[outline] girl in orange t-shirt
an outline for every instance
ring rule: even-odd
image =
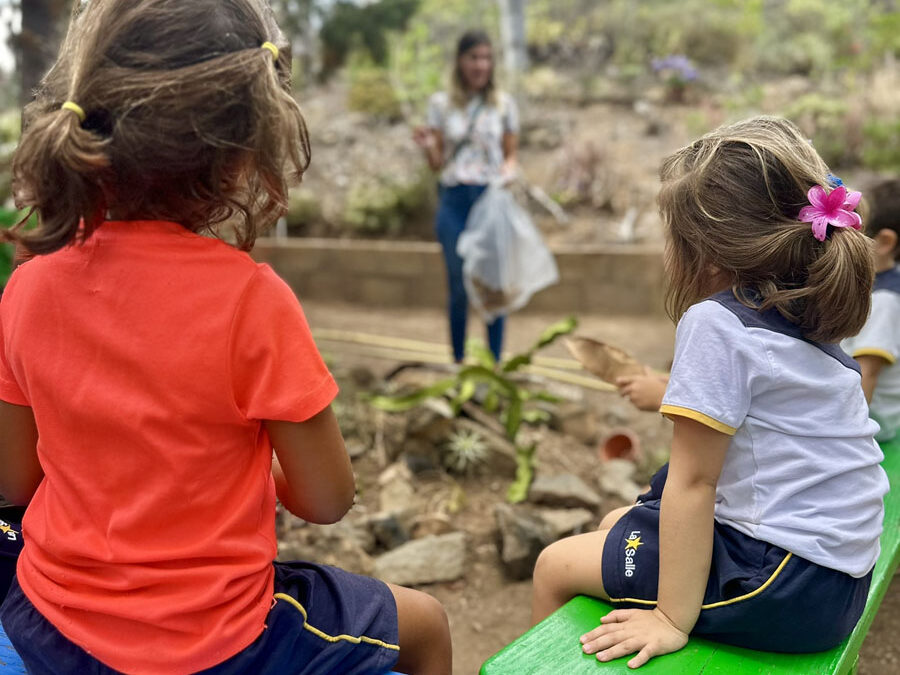
[[[3,627],[31,673],[379,673],[389,671],[444,674],[451,672],[450,638],[445,611],[431,596],[313,563],[275,563],[275,495],[291,512],[311,522],[334,523],[348,511],[354,498],[354,475],[330,404],[338,389],[317,351],[297,298],[272,270],[247,256],[258,232],[284,213],[289,180],[299,180],[309,162],[308,132],[290,89],[290,56],[265,0],[108,0],[79,4],[57,61],[25,113],[25,130],[12,167],[18,201],[35,209],[41,222],[33,232],[15,228],[4,235],[36,256],[16,269],[0,302],[0,491],[14,503],[28,504],[16,578],[0,611]]]

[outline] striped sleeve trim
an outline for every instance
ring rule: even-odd
[[[852,354],[853,358],[857,358],[861,356],[875,356],[883,359],[892,365],[896,362],[896,357],[888,351],[882,349],[865,347],[854,350]]]
[[[665,404],[660,407],[660,413],[668,417],[673,416],[687,417],[727,435],[733,436],[738,429],[725,424],[701,412],[687,408],[679,406]]]

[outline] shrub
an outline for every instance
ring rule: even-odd
[[[410,17],[415,13],[420,0],[380,0],[362,5],[358,3],[345,0],[339,0],[333,7],[320,32],[324,55],[325,75],[340,67],[355,50],[362,47],[373,61],[381,66],[386,64],[389,51],[389,32],[405,29]]]
[[[377,120],[392,122],[398,121],[403,118],[401,105],[390,79],[389,72],[384,68],[378,66],[361,52],[356,52],[351,60],[349,71],[348,109],[363,113]]]
[[[867,168],[900,172],[900,120],[895,117],[891,119],[872,118],[864,123],[862,132],[863,136],[862,147],[862,162]]]
[[[344,216],[345,222],[358,234],[374,236],[381,235],[396,236],[407,231],[410,225],[432,215],[435,199],[434,179],[430,172],[423,172],[407,182],[359,182],[352,185],[347,195]]]
[[[288,211],[286,215],[287,223],[290,228],[303,227],[316,224],[322,221],[323,214],[320,201],[308,190],[302,188],[298,188],[291,191],[289,195]]]
[[[815,93],[802,96],[785,110],[785,116],[793,120],[811,137],[818,152],[829,165],[836,166],[856,163],[856,158],[848,144],[846,131],[849,108],[848,104],[835,98]]]

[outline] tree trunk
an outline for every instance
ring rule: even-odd
[[[505,69],[509,80],[509,88],[515,93],[518,89],[520,75],[528,68],[528,60],[526,34],[525,7],[527,0],[498,0],[501,16],[501,29],[502,49]]]
[[[43,77],[53,64],[58,50],[63,16],[66,3],[59,0],[21,0],[22,30],[15,40],[19,71],[21,79],[20,102],[23,106],[32,100],[34,93]]]

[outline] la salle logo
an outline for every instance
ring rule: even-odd
[[[635,558],[636,553],[639,546],[643,545],[640,535],[640,531],[632,531],[626,540],[625,552],[625,577],[632,577],[636,569]]]

